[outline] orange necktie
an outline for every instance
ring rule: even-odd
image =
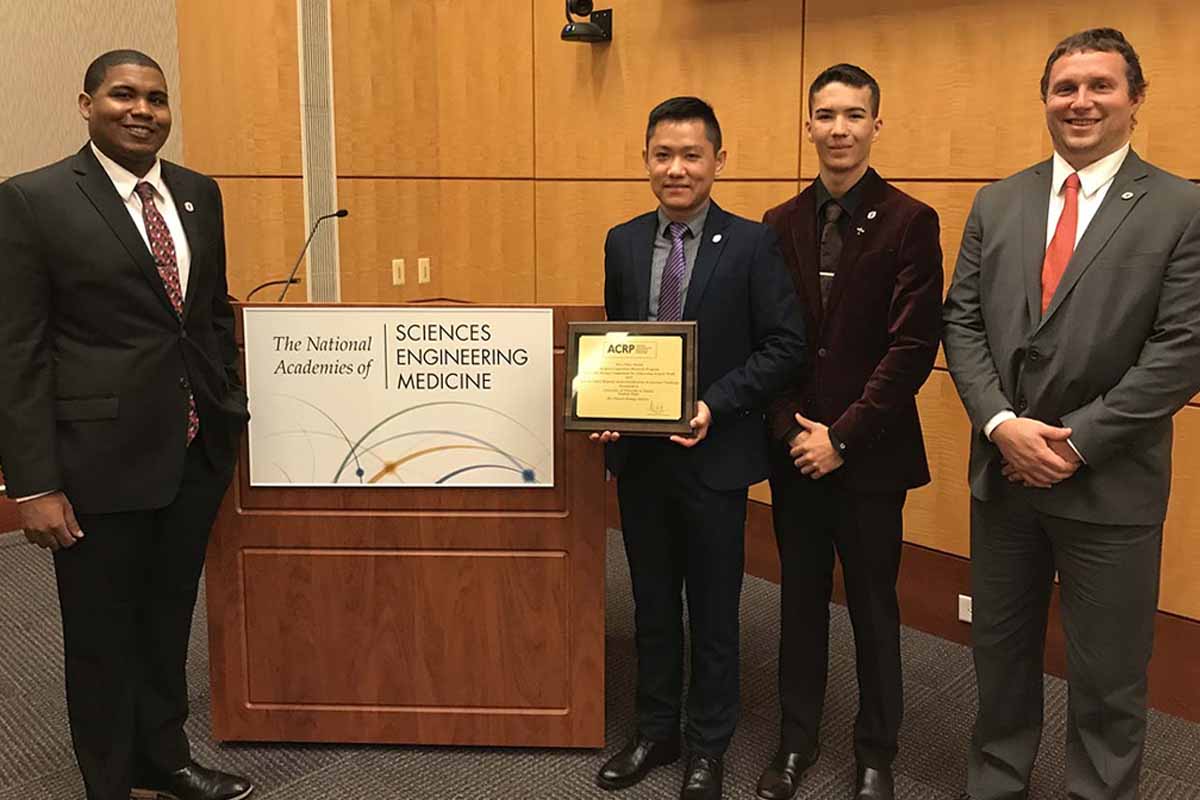
[[[1066,179],[1064,187],[1065,194],[1064,205],[1053,236],[1046,251],[1042,267],[1042,313],[1045,314],[1073,253],[1076,239],[1078,212],[1078,196],[1081,183],[1077,173],[1073,173]]]

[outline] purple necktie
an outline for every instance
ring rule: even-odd
[[[679,321],[682,315],[682,287],[686,264],[683,241],[688,229],[686,224],[679,222],[672,222],[668,227],[668,234],[671,239],[671,248],[661,278],[657,319],[661,321]]]
[[[164,219],[154,203],[154,187],[146,182],[139,182],[134,189],[142,202],[143,218],[150,247],[157,269],[167,295],[177,315],[182,319],[183,305],[183,296],[174,242]],[[187,444],[191,444],[198,432],[199,422],[194,396],[189,387],[188,398]]]

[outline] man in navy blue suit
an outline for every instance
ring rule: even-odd
[[[608,444],[607,465],[617,477],[622,524],[635,598],[638,659],[637,730],[624,748],[605,764],[596,778],[601,788],[618,789],[638,783],[653,767],[675,761],[679,756],[683,659],[682,592],[686,585],[692,652],[685,734],[690,756],[681,796],[685,800],[720,798],[723,754],[733,733],[738,709],[739,600],[743,571],[747,488],[768,475],[768,443],[764,412],[770,398],[794,380],[803,365],[805,349],[802,315],[774,233],[767,226],[727,213],[710,199],[713,182],[726,163],[719,124],[710,105],[694,97],[677,97],[663,102],[649,114],[644,159],[659,207],[610,230],[605,244],[605,301],[608,320],[653,321],[696,320],[698,332],[697,381],[699,401],[690,436],[630,439],[610,430],[591,437]]]

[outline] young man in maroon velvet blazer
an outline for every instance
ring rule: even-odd
[[[903,707],[896,584],[902,545],[902,510],[907,490],[930,481],[914,396],[931,372],[939,340],[943,278],[938,216],[931,208],[891,186],[869,167],[870,150],[881,129],[878,83],[860,67],[841,63],[822,72],[810,87],[806,132],[820,159],[819,178],[800,195],[767,212],[763,220],[778,232],[803,310],[813,356],[799,382],[771,407],[773,515],[782,569],[780,688],[782,723],[780,750],[759,778],[759,797],[785,799],[795,795],[804,770],[817,759],[828,658],[829,611],[835,547],[843,568],[847,600],[855,634],[860,706],[854,733],[857,770],[856,798],[893,798],[892,768]]]

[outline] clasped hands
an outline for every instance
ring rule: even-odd
[[[795,435],[789,443],[789,454],[797,468],[807,477],[816,480],[840,468],[844,463],[843,457],[836,451],[830,438],[828,426],[805,418],[799,413],[795,413],[795,420],[803,429]]]
[[[690,436],[672,435],[669,441],[686,448],[694,447],[706,438],[708,430],[712,422],[712,415],[710,409],[704,401],[700,400],[697,404],[696,416],[688,422],[692,432]],[[589,439],[594,442],[606,443],[618,441],[622,435],[616,431],[591,432]]]
[[[18,503],[18,508],[25,537],[30,542],[54,551],[72,546],[85,536],[77,521],[71,504],[63,492],[58,491],[53,493]]]
[[[1002,475],[1011,482],[1034,488],[1049,488],[1072,476],[1083,462],[1068,441],[1072,433],[1070,428],[1054,427],[1034,419],[1014,418],[1001,423],[991,432],[991,440],[1000,450],[1002,457]]]

